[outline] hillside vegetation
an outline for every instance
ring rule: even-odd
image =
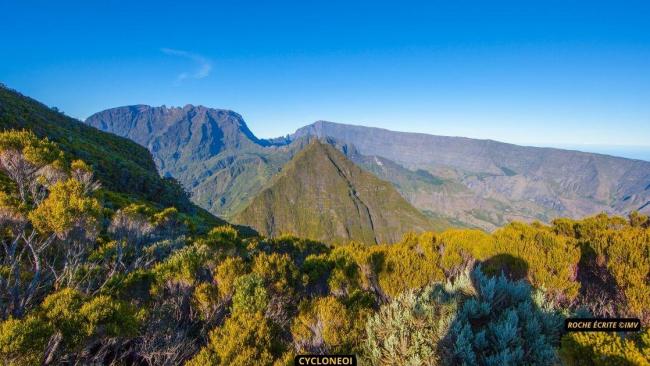
[[[250,226],[265,236],[278,236],[282,234],[292,234],[329,243],[341,243],[353,240],[365,243],[391,243],[399,240],[405,232],[432,230],[435,224],[413,207],[388,183],[361,169],[354,164],[335,148],[318,140],[314,140],[296,155],[283,169],[268,187],[260,192],[246,208],[234,218],[235,222]]]
[[[149,152],[130,140],[97,130],[46,106],[0,85],[0,130],[17,129],[26,129],[32,131],[38,137],[46,137],[57,144],[60,149],[69,155],[85,161],[92,166],[94,173],[105,188],[146,200],[153,200],[163,203],[180,205],[184,209],[189,209],[191,204],[179,184],[171,178],[161,179]]]
[[[439,232],[407,233],[395,244],[348,242],[333,246],[294,236],[267,237],[243,235],[239,230],[207,215],[182,209],[184,199],[170,205],[140,187],[111,181],[112,175],[94,170],[100,162],[75,139],[47,132],[56,125],[47,118],[27,115],[17,130],[17,122],[3,123],[0,141],[0,358],[6,365],[114,364],[137,365],[251,365],[292,365],[294,355],[304,353],[355,353],[365,365],[648,365],[650,361],[650,219],[636,212],[625,218],[604,214],[579,220],[559,219],[550,224],[512,222],[489,234],[476,229],[456,229]],[[646,326],[639,333],[562,333],[564,316],[577,315],[639,317]],[[78,129],[79,142],[94,138],[105,150],[113,140],[115,150],[130,149],[134,144],[112,136],[103,144],[98,130]],[[308,149],[324,149],[336,161],[336,151],[314,142]],[[152,174],[152,181],[163,186],[166,182]]]

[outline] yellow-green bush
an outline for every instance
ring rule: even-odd
[[[409,289],[419,289],[432,282],[444,279],[444,274],[438,265],[439,261],[439,253],[432,236],[422,235],[415,240],[411,240],[393,245],[379,246],[370,249],[377,259],[378,282],[384,293],[390,297],[394,297]]]
[[[101,215],[101,206],[98,200],[92,197],[86,196],[82,184],[76,180],[72,179],[55,183],[50,189],[49,196],[33,211],[28,215],[33,224],[40,232],[45,233],[53,232],[60,237],[65,237],[72,228],[79,225],[83,225],[88,230],[97,230],[97,226]]]
[[[208,345],[186,364],[192,366],[220,365],[235,366],[247,366],[253,362],[257,365],[268,366],[272,365],[274,361],[282,352],[282,348],[277,339],[272,325],[261,313],[236,313],[225,321],[224,325],[210,332]]]
[[[615,333],[599,332],[583,332],[569,333],[562,338],[562,343],[560,349],[560,355],[565,363],[570,366],[586,365],[593,366],[629,366],[633,365],[642,366],[650,366],[650,328],[646,328],[641,334],[624,339]]]
[[[36,316],[31,315],[21,319],[9,319],[0,323],[0,358],[3,364],[20,366],[25,365],[38,365],[42,364],[44,356],[44,351],[49,338],[54,331],[49,324]]]
[[[224,300],[232,297],[235,289],[235,282],[237,278],[243,275],[247,272],[247,264],[239,257],[228,257],[218,265],[215,272],[214,279],[218,287],[219,296]]]
[[[447,273],[457,273],[466,261],[473,259],[481,261],[486,259],[494,255],[496,250],[495,245],[494,238],[490,235],[480,230],[472,229],[466,229],[462,230],[456,229],[450,229],[437,235],[437,244],[441,253],[440,264],[442,269]]]
[[[553,298],[559,300],[571,300],[576,297],[580,286],[576,279],[578,263],[580,259],[580,251],[574,239],[558,235],[548,228],[518,223],[512,223],[498,230],[493,234],[495,242],[495,254],[503,254],[523,260],[527,266],[527,278],[534,287],[543,289]]]
[[[650,281],[648,280],[650,272],[650,230],[637,227],[627,227],[626,229],[612,232],[607,237],[608,244],[604,252],[607,262],[607,267],[615,279],[618,286],[625,294],[629,313],[645,320],[650,320]]]
[[[299,273],[298,269],[288,254],[281,254],[275,253],[267,254],[263,252],[255,257],[253,261],[252,272],[256,274],[268,284],[273,291],[280,293],[292,293],[299,282]]]
[[[291,329],[292,336],[298,353],[347,353],[354,352],[360,344],[364,333],[362,324],[367,312],[353,312],[348,310],[344,304],[334,297],[331,296],[301,303],[299,312],[293,322]]]

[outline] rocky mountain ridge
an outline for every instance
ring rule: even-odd
[[[194,201],[215,214],[231,218],[240,213],[305,144],[311,136],[336,143],[349,159],[380,178],[391,182],[410,203],[433,218],[439,218],[463,226],[472,226],[490,230],[511,220],[548,221],[560,216],[581,217],[598,213],[626,214],[634,210],[650,211],[650,162],[575,151],[520,146],[493,141],[402,132],[322,121],[308,125],[285,137],[267,140],[259,139],[252,133],[240,115],[234,112],[191,105],[173,108],[137,105],[106,110],[89,117],[85,123],[131,139],[146,147],[152,152],[161,173],[175,177],[192,193]]]

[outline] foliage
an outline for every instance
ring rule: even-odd
[[[260,312],[248,313],[238,312],[226,320],[223,326],[218,328],[211,332],[208,345],[194,358],[186,364],[192,366],[217,365],[247,366],[254,360],[257,365],[272,365],[275,358],[281,354],[283,348],[278,344],[273,326]]]
[[[76,290],[67,288],[54,293],[45,298],[38,311],[22,319],[9,319],[0,324],[0,354],[6,361],[10,361],[20,364],[40,364],[45,356],[49,362],[63,351],[76,351],[89,339],[97,337],[127,337],[137,334],[143,315],[137,312],[132,305],[101,295],[93,298],[89,298]]]
[[[235,282],[235,291],[232,302],[233,313],[251,313],[264,312],[268,304],[268,293],[264,285],[264,281],[258,274],[250,274],[239,277]]]
[[[650,230],[647,226],[647,218],[634,212],[630,217],[629,221],[619,217],[610,217],[606,215],[599,215],[579,221],[564,219],[554,221],[553,229],[570,237],[575,238],[582,249],[583,261],[582,265],[586,268],[604,268],[611,277],[610,282],[600,285],[609,287],[623,294],[625,303],[619,304],[612,304],[618,314],[640,317],[646,324],[650,319],[650,282],[647,277],[650,272]],[[588,293],[587,297],[594,298],[594,294]],[[601,309],[595,308],[597,315]],[[588,302],[594,300],[582,299]]]
[[[391,245],[374,248],[378,275],[378,282],[386,295],[394,297],[410,289],[419,289],[433,281],[443,279],[444,275],[438,265],[440,257],[434,234],[429,233],[414,237],[408,237],[399,245]]]
[[[446,274],[457,274],[462,272],[467,261],[471,259],[482,261],[496,254],[494,237],[482,231],[474,229],[458,230],[450,229],[439,234],[437,238],[437,245],[441,252],[440,265]]]
[[[94,198],[85,196],[81,183],[74,179],[70,179],[63,182],[56,182],[50,189],[50,194],[35,210],[30,213],[29,217],[36,229],[43,233],[53,232],[61,238],[65,238],[74,227],[83,227],[88,234],[92,233],[97,231],[98,222],[101,217],[101,207],[98,201]]]
[[[238,257],[228,257],[217,266],[214,278],[215,282],[217,283],[219,296],[225,300],[231,298],[235,291],[235,280],[246,273],[247,267],[244,261]]]
[[[187,284],[192,284],[196,282],[196,278],[204,263],[207,259],[209,254],[209,249],[202,245],[192,245],[178,250],[171,256],[164,261],[156,265],[153,269],[158,285],[163,285],[167,282],[181,282]]]
[[[623,338],[615,333],[595,332],[583,332],[569,333],[562,338],[562,344],[560,350],[560,354],[564,362],[568,365],[616,366],[639,365],[650,365],[650,328],[647,328],[638,335],[626,338]]]
[[[364,354],[370,365],[403,365],[408,366],[441,364],[441,357],[438,350],[438,345],[444,337],[451,323],[457,307],[458,295],[453,287],[436,284],[426,288],[421,292],[410,290],[393,299],[390,303],[383,305],[376,314],[369,318],[366,324],[367,337],[364,344]]]
[[[5,364],[16,365],[39,365],[43,362],[44,353],[39,350],[44,350],[50,336],[53,331],[51,326],[47,323],[42,321],[35,316],[29,316],[23,319],[15,319],[11,318],[1,323],[0,324],[0,358]]]
[[[264,280],[273,291],[279,293],[291,293],[298,284],[299,281],[298,270],[296,266],[287,254],[281,254],[273,253],[271,254],[261,253],[254,258],[252,272]]]
[[[302,354],[306,353],[343,354],[355,352],[360,344],[363,337],[363,319],[368,313],[364,311],[358,312],[350,310],[339,300],[334,297],[330,296],[303,302],[291,328],[292,337],[297,353]]]
[[[526,264],[526,277],[534,287],[546,289],[552,298],[559,301],[566,300],[571,301],[577,296],[580,285],[576,280],[577,268],[580,257],[580,251],[574,240],[555,234],[547,228],[539,228],[533,225],[526,225],[518,223],[513,223],[495,232],[494,236],[496,243],[496,252],[500,254],[506,254],[512,257],[522,259]],[[507,267],[514,263],[502,263]]]
[[[466,365],[519,365],[523,364],[552,365],[557,362],[556,345],[562,325],[562,319],[557,315],[540,308],[533,302],[529,285],[522,281],[510,281],[503,275],[489,278],[478,268],[471,273],[476,294],[464,302],[457,313],[448,335],[451,344],[449,351],[452,363]]]

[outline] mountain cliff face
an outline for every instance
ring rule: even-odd
[[[157,163],[163,173],[167,173],[180,169],[180,166],[195,161],[204,160],[229,150],[244,150],[260,146],[260,142],[247,127],[240,115],[231,111],[188,105],[182,108],[152,107],[144,105],[137,105],[111,109],[95,114],[87,119],[86,123],[102,130],[114,132],[119,135],[130,139],[149,149],[154,155]]]
[[[370,163],[368,168],[380,177],[393,182],[413,205],[423,210],[431,210],[486,229],[491,229],[512,219],[527,220],[537,219],[547,221],[559,216],[579,217],[604,211],[610,213],[625,214],[633,210],[650,211],[650,162],[566,150],[518,146],[494,141],[398,132],[381,129],[319,121],[296,131],[288,140],[307,136],[328,137],[354,145],[361,155],[385,158],[411,170],[423,172],[439,178],[444,184],[425,184],[417,187],[401,182],[403,175],[395,176],[384,163]]]
[[[409,204],[394,188],[390,183],[381,180],[357,166],[331,145],[315,140],[293,158],[282,170],[269,187],[265,189],[235,218],[236,222],[252,227],[262,234],[269,236],[275,236],[283,234],[293,234],[327,242],[346,242],[353,240],[365,243],[378,243],[397,242],[406,232],[432,230],[434,225],[420,212]]]
[[[243,208],[281,168],[301,145],[300,140],[288,146],[272,146],[267,142],[257,139],[247,127],[241,116],[231,111],[188,105],[181,108],[153,107],[142,105],[136,105],[110,109],[93,115],[86,120],[87,124],[112,133],[129,138],[150,150],[162,175],[176,177],[192,194],[194,202],[207,209],[214,214],[228,218]]]

